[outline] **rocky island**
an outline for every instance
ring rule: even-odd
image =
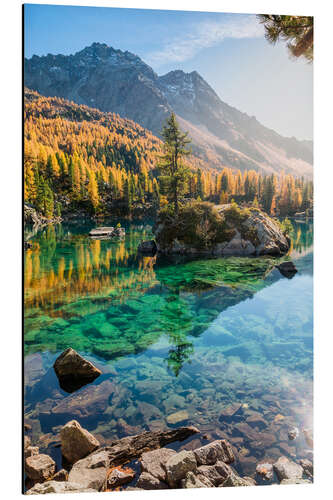
[[[286,254],[290,247],[290,242],[281,225],[258,208],[241,208],[235,203],[220,205],[214,205],[208,202],[194,201],[180,207],[177,216],[166,209],[160,211],[154,228],[155,240],[151,242],[142,242],[138,250],[144,252],[155,249],[162,254],[202,255],[221,256],[260,256],[267,255],[280,257]]]

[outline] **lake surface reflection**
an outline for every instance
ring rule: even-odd
[[[292,257],[299,271],[292,279],[287,279],[274,267],[276,260],[269,258],[233,258],[187,261],[138,256],[136,250],[140,241],[151,237],[151,226],[147,223],[124,223],[127,232],[124,240],[91,240],[87,234],[93,225],[68,225],[50,226],[32,237],[33,248],[25,252],[25,419],[32,427],[33,443],[60,461],[58,430],[60,426],[74,418],[91,431],[104,443],[129,434],[187,424],[196,425],[203,433],[173,447],[191,449],[208,440],[225,437],[233,444],[237,457],[236,468],[243,474],[254,474],[257,461],[284,455],[299,459],[309,455],[309,446],[302,432],[296,441],[287,440],[290,427],[312,429],[313,312],[312,303],[312,259],[313,229],[310,223],[294,222]],[[60,388],[52,367],[57,356],[67,347],[72,347],[100,368],[103,374],[92,383],[69,395]]]

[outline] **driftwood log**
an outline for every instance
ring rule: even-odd
[[[176,441],[182,441],[195,434],[201,432],[193,426],[188,426],[166,431],[157,431],[149,432],[149,431],[136,435],[123,438],[113,443],[109,446],[99,449],[92,453],[92,455],[98,453],[102,450],[107,451],[110,461],[110,467],[122,465],[141,456],[142,453],[163,447],[166,445]]]

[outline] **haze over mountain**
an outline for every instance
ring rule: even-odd
[[[73,55],[68,56],[60,55],[34,56],[30,59],[25,59],[25,85],[46,96],[58,96],[105,111],[112,111],[123,117],[131,119],[160,136],[163,124],[170,113],[174,111],[183,130],[187,130],[192,140],[192,151],[205,162],[206,167],[220,170],[225,166],[242,169],[253,169],[267,173],[283,171],[297,175],[312,176],[312,141],[299,141],[294,138],[286,138],[260,124],[255,118],[243,113],[223,102],[205,80],[195,71],[187,73],[180,70],[172,71],[163,76],[159,76],[137,56],[127,51],[116,50],[104,44],[95,43]]]

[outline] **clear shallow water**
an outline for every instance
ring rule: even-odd
[[[283,454],[295,458],[307,457],[309,446],[302,435],[294,442],[288,441],[287,432],[290,427],[312,428],[313,313],[312,308],[312,224],[295,223],[291,256],[299,271],[292,279],[285,278],[274,268],[275,260],[268,258],[254,259],[236,258],[187,261],[180,258],[176,261],[137,256],[136,249],[140,241],[150,237],[150,225],[141,223],[124,223],[128,232],[124,240],[91,240],[87,234],[93,225],[61,225],[47,228],[33,237],[33,248],[25,253],[25,418],[32,426],[33,443],[59,460],[58,427],[74,418],[91,431],[104,443],[138,432],[188,424],[196,425],[203,433],[173,447],[192,448],[213,439],[225,437],[234,445],[237,458],[236,467],[241,473],[253,474],[258,460],[275,458]],[[94,382],[69,395],[60,388],[52,367],[55,359],[66,347],[72,347],[99,367],[104,373]],[[180,410],[183,421],[171,425],[166,418]],[[226,411],[233,404],[243,405],[233,417],[227,416]]]

